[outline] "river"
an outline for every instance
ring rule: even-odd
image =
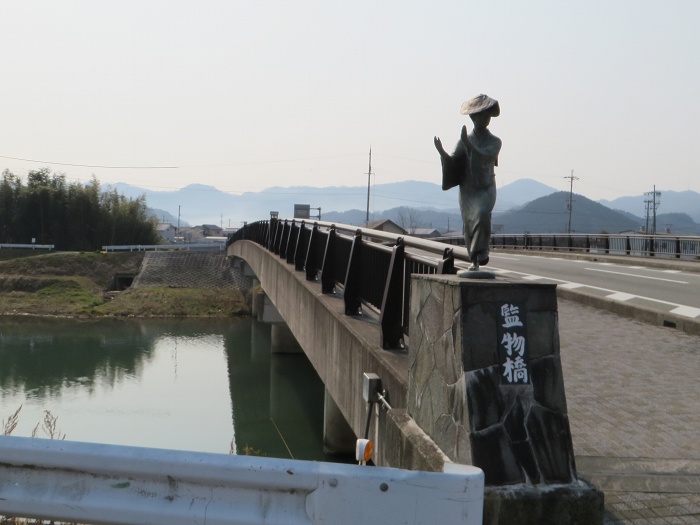
[[[271,457],[325,460],[322,451],[323,385],[304,354],[270,354],[270,327],[250,319],[105,319],[92,321],[20,317],[0,317],[0,417],[4,422],[22,405],[18,424],[12,435],[48,437],[47,429],[41,428],[47,410],[55,419],[57,431],[68,440],[221,453],[253,453]]]

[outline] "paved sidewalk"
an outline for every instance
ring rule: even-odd
[[[671,328],[657,327],[574,302],[560,299],[559,304],[562,361],[569,414],[579,476],[597,485],[605,492],[606,524],[700,524],[700,338]]]

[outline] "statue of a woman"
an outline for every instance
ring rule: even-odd
[[[486,265],[489,260],[489,249],[491,229],[491,215],[496,199],[496,192],[494,167],[498,165],[498,156],[502,144],[500,139],[492,134],[487,128],[491,118],[500,115],[499,102],[483,94],[475,97],[464,103],[461,108],[461,114],[469,115],[474,125],[473,131],[467,135],[467,126],[463,126],[460,139],[452,156],[447,153],[438,137],[434,137],[434,144],[441,156],[442,170],[442,189],[447,190],[456,186],[460,187],[459,200],[463,223],[465,242],[472,264],[471,270],[478,270],[480,265]]]

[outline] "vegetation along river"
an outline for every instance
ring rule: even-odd
[[[47,409],[55,419],[55,431],[69,440],[222,453],[236,452],[297,459],[325,459],[322,452],[323,385],[304,354],[270,354],[270,327],[251,319],[103,319],[94,321],[2,316],[0,320],[0,416],[5,422],[22,405],[13,435],[30,436],[35,429],[38,437],[49,437],[42,425]]]

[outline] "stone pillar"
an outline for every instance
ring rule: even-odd
[[[286,324],[271,324],[271,353],[303,353],[303,351],[289,328]]]
[[[540,523],[538,516],[546,515],[555,519],[550,523],[603,523],[603,494],[577,479],[560,361],[556,285],[497,280],[479,281],[449,276],[421,276],[412,277],[409,360],[408,412],[453,462],[476,465],[484,471],[487,486],[484,523]],[[543,496],[553,485],[570,487],[555,498]],[[578,521],[556,521],[563,515],[577,516]],[[524,508],[528,509],[526,518],[521,514]],[[521,516],[508,516],[510,510]]]
[[[354,455],[356,441],[356,437],[353,431],[327,389],[325,389],[324,408],[323,439],[323,450],[325,454],[334,455]]]

